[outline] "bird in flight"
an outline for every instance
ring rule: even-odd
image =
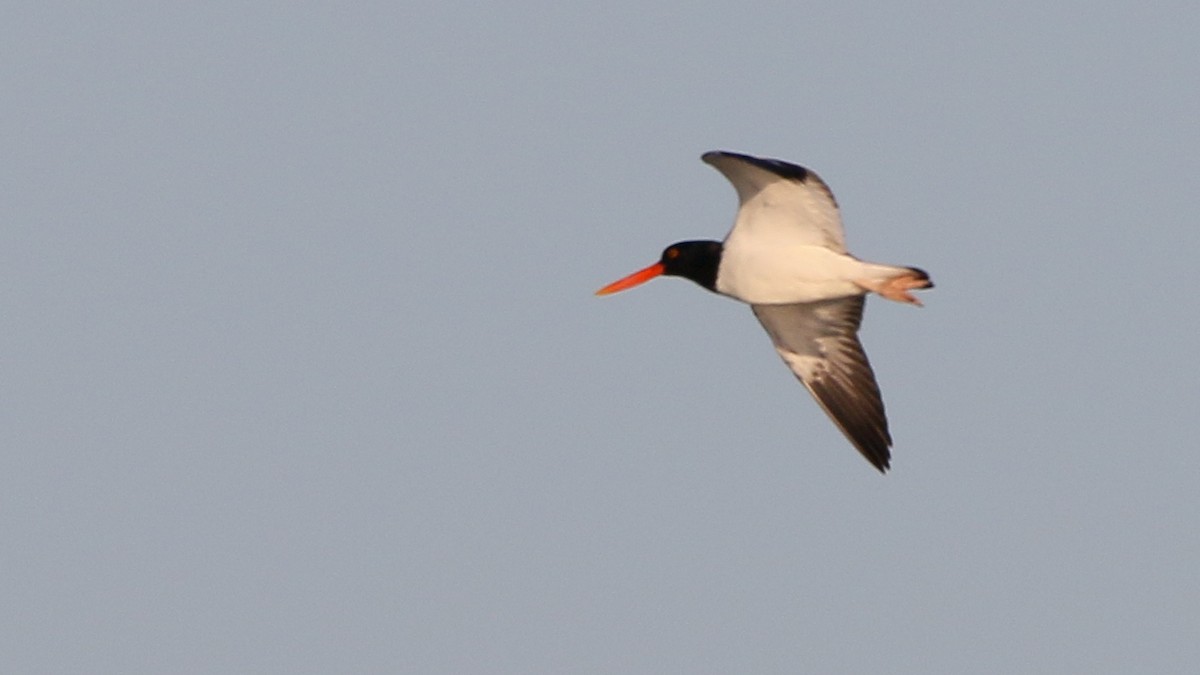
[[[890,300],[920,306],[921,302],[909,291],[934,287],[929,275],[921,269],[862,261],[847,252],[837,202],[827,185],[812,171],[787,162],[722,151],[706,152],[701,159],[716,168],[733,184],[740,202],[732,229],[723,242],[708,240],[682,241],[666,247],[659,261],[596,291],[601,296],[628,289],[661,275],[687,278],[705,289],[747,303],[770,337],[778,354],[856,449],[882,473],[889,469],[892,443],[879,387],[858,337],[866,295],[872,292]]]

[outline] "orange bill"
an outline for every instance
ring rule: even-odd
[[[632,288],[660,275],[664,273],[664,268],[663,263],[659,262],[623,278],[608,285],[596,291],[596,295],[607,295]]]

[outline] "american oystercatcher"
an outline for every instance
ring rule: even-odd
[[[714,150],[701,156],[733,184],[740,202],[733,227],[723,242],[708,240],[678,242],[666,248],[658,262],[600,289],[596,295],[606,295],[628,289],[660,275],[686,277],[708,290],[747,303],[770,336],[779,355],[857,450],[882,473],[889,469],[891,440],[879,387],[858,336],[866,294],[873,292],[890,300],[921,306],[920,301],[908,291],[934,287],[927,273],[917,268],[864,262],[847,253],[837,203],[830,189],[814,172],[791,163]]]

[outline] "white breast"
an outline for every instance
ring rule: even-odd
[[[859,294],[864,290],[853,281],[863,277],[863,263],[848,255],[835,252],[825,247],[800,243],[758,232],[753,237],[742,237],[736,229],[726,241],[716,281],[716,291],[751,304],[778,304],[816,301]]]

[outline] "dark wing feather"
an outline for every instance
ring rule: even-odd
[[[889,467],[891,441],[881,395],[869,362],[857,336],[865,300],[864,296],[851,296],[826,301],[781,305],[753,305],[752,310],[770,336],[781,357],[859,452],[882,473]]]

